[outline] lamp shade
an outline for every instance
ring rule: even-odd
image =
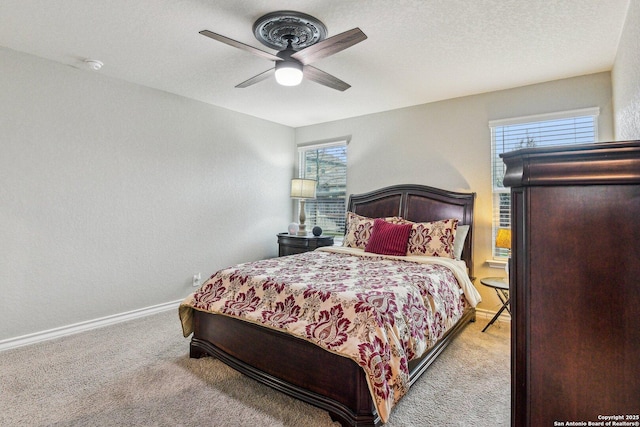
[[[498,248],[511,249],[511,230],[509,229],[501,228],[497,230],[495,246]]]
[[[308,179],[292,179],[291,184],[291,197],[301,199],[310,199],[315,198],[316,186],[316,181]]]
[[[292,61],[288,61],[280,61],[276,63],[275,72],[275,78],[277,82],[281,85],[286,86],[295,86],[300,84],[303,78],[302,64]]]

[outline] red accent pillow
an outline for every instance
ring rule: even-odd
[[[409,236],[412,228],[412,224],[395,224],[387,222],[381,219],[375,219],[370,239],[366,245],[365,252],[369,252],[378,254],[387,255],[406,256]]]
[[[370,218],[359,215],[352,212],[347,212],[345,228],[345,235],[343,241],[343,246],[362,249],[364,250],[372,232],[374,222],[374,218]],[[401,217],[388,217],[383,219],[386,221],[396,223],[402,222]]]

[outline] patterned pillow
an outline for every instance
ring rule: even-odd
[[[365,252],[387,255],[405,256],[407,252],[408,239],[413,225],[408,223],[400,224],[395,224],[379,219],[375,219],[371,236],[365,248]]]
[[[374,219],[362,216],[351,212],[347,212],[345,228],[345,235],[343,241],[343,246],[347,247],[363,249],[364,250],[370,238],[373,229]],[[389,222],[400,220],[399,217],[382,218]]]
[[[457,218],[430,222],[416,223],[404,220],[407,223],[413,224],[409,237],[407,255],[418,255],[454,258],[454,242],[458,222]]]

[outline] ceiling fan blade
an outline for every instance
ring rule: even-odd
[[[275,55],[265,51],[258,49],[254,47],[229,38],[216,33],[214,33],[208,30],[203,30],[198,33],[213,39],[229,45],[249,52],[253,54],[269,60],[281,61],[282,59]]]
[[[303,74],[306,79],[310,80],[323,85],[340,91],[344,91],[352,86],[343,81],[317,68],[310,66],[305,66],[303,70]]]
[[[304,65],[307,65],[318,60],[334,54],[367,39],[367,36],[358,28],[354,28],[354,29],[347,31],[321,41],[297,52],[290,57],[296,59]]]
[[[237,88],[244,88],[249,86],[267,79],[274,75],[275,71],[275,68],[272,68],[255,76],[235,86]]]

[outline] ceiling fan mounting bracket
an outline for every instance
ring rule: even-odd
[[[325,39],[327,35],[327,30],[325,26],[321,21],[314,17],[303,13],[292,11],[275,11],[267,14],[257,19],[253,26],[253,31],[256,38],[263,44],[271,48],[279,51],[287,48],[290,40],[293,50],[298,51]]]

